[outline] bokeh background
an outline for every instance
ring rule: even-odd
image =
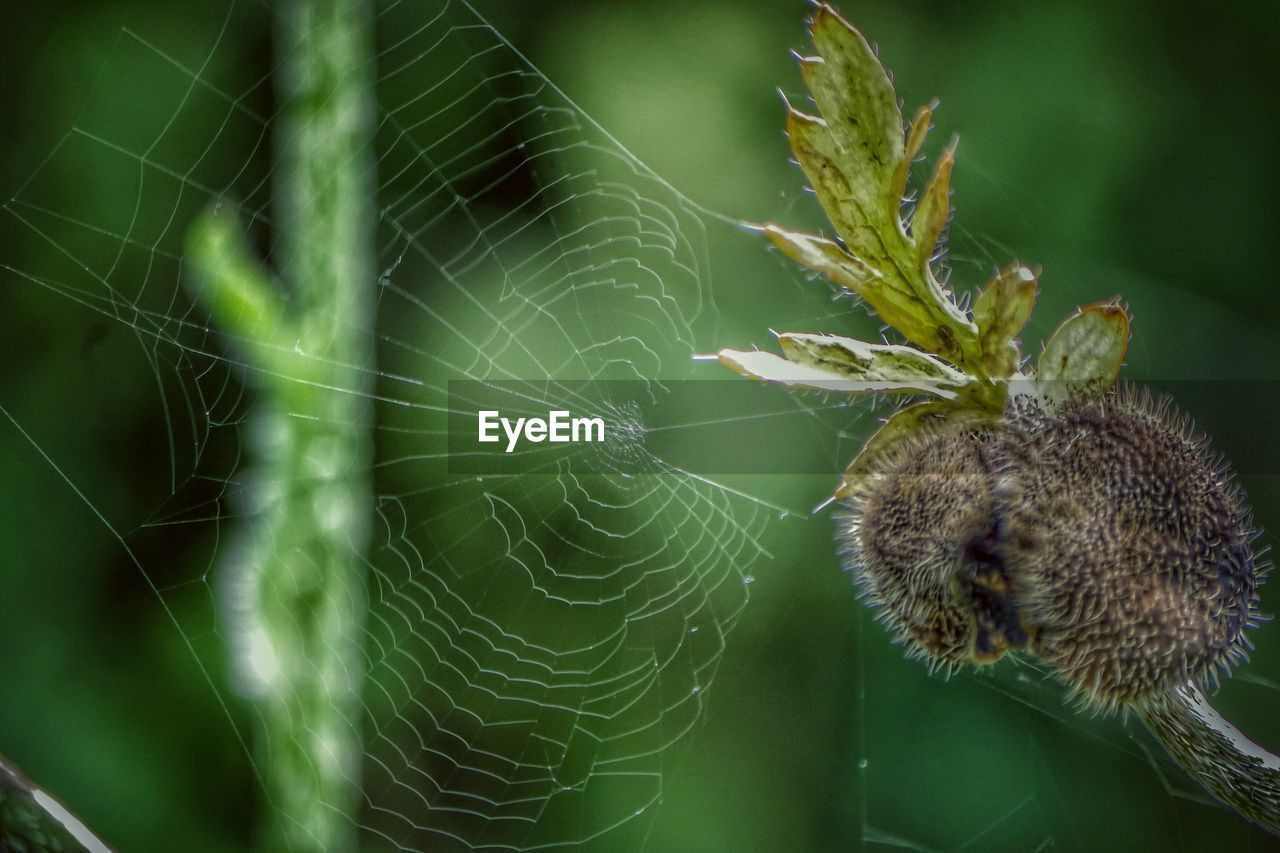
[[[1073,305],[1122,294],[1136,317],[1127,375],[1166,384],[1236,461],[1262,527],[1280,531],[1280,453],[1272,449],[1280,416],[1280,313],[1270,264],[1280,219],[1275,92],[1280,76],[1280,14],[1270,2],[1226,2],[1181,15],[1158,3],[912,2],[847,3],[843,11],[877,42],[907,107],[940,98],[930,151],[959,133],[950,260],[959,289],[980,284],[993,267],[1013,258],[1044,266],[1040,307],[1026,338],[1031,349]],[[225,716],[250,729],[249,716],[229,692],[215,699],[183,636],[221,680],[219,634],[208,623],[213,527],[198,524],[154,525],[167,498],[153,466],[165,430],[122,330],[60,294],[8,273],[32,267],[48,247],[6,228],[0,255],[0,400],[66,476],[9,423],[0,421],[0,750],[122,850],[237,850],[250,844],[256,793],[248,761]],[[1134,721],[1080,717],[1063,705],[1058,688],[1009,663],[993,674],[934,677],[902,657],[864,613],[833,554],[829,516],[782,524],[771,540],[776,559],[757,568],[749,605],[733,630],[699,730],[671,753],[665,795],[647,840],[653,850],[1005,849],[1272,849],[1275,841],[1208,801],[1163,761]],[[786,148],[778,88],[800,102],[803,89],[788,50],[804,48],[806,3],[775,0],[688,3],[675,0],[505,0],[478,5],[500,30],[589,115],[682,194],[725,217],[820,227],[820,214]],[[98,79],[120,26],[140,21],[178,43],[203,44],[222,17],[219,5],[53,1],[0,9],[0,192],[8,200],[74,123],[94,83],[146,100],[152,81]],[[720,266],[724,346],[761,342],[784,319],[772,315],[785,266],[763,248]],[[1280,750],[1280,627],[1259,630],[1255,658],[1215,698],[1224,714],[1265,745]],[[265,27],[231,33],[218,75],[228,90],[246,89],[272,66]],[[107,161],[51,188],[46,204],[73,219],[117,196]],[[870,334],[876,323],[853,313],[823,331]],[[776,483],[789,498],[822,497],[824,482]],[[162,590],[184,631],[178,634],[152,586]],[[1280,592],[1264,589],[1264,610],[1280,610]],[[860,436],[872,421],[850,415],[850,431]],[[208,463],[231,477],[234,457]],[[68,481],[111,523],[101,524]],[[112,531],[124,532],[142,572]]]

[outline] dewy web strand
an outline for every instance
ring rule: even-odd
[[[521,397],[579,409],[609,402],[581,397],[564,380],[679,378],[695,345],[695,323],[714,319],[702,220],[686,202],[603,135],[466,7],[444,5],[430,14],[394,5],[381,10],[380,28],[399,37],[383,43],[376,132],[383,277],[377,282],[379,370],[365,399],[374,407],[379,451],[373,470],[380,496],[367,600],[364,803],[357,821],[371,844],[420,850],[440,841],[508,848],[576,843],[650,818],[662,796],[665,755],[697,722],[729,628],[743,608],[767,504],[661,463],[647,476],[615,480],[531,462],[529,478],[451,477],[444,463],[449,380],[528,380]],[[297,272],[279,240],[267,146],[278,117],[259,112],[261,81],[243,94],[223,91],[212,69],[228,46],[217,40],[198,61],[168,54],[158,36],[126,33],[103,80],[146,69],[180,84],[163,122],[120,130],[96,111],[112,97],[107,85],[33,181],[5,206],[11,220],[70,263],[67,269],[21,270],[24,280],[75,300],[133,330],[165,405],[175,495],[159,515],[197,526],[208,509],[182,506],[191,485],[209,476],[202,462],[228,441],[256,455],[244,430],[263,430],[262,400],[235,388],[246,370],[301,396],[333,389],[322,374],[330,367],[363,371],[359,361],[329,362],[300,347],[302,374],[284,367],[286,340],[272,345],[280,357],[246,358],[255,330],[208,326],[182,293],[184,223],[211,204],[225,217],[237,208],[251,236],[271,234],[270,257],[285,277]],[[101,211],[89,222],[36,205],[36,184],[86,154],[117,159],[148,206]],[[259,515],[266,480],[254,486],[228,479],[211,523],[221,528]],[[249,636],[245,652],[258,675],[279,655]],[[299,423],[331,416],[285,402],[282,415]],[[256,11],[240,8],[226,18],[228,34]],[[251,145],[231,170],[222,162],[246,139]],[[244,559],[233,542],[218,561]],[[212,574],[201,581],[225,598]]]

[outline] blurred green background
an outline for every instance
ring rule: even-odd
[[[1026,337],[1029,351],[1073,305],[1122,294],[1136,317],[1128,377],[1189,383],[1187,407],[1222,445],[1248,454],[1240,474],[1262,527],[1280,530],[1280,465],[1271,447],[1280,415],[1276,291],[1268,265],[1280,222],[1275,88],[1280,81],[1280,14],[1273,3],[1224,2],[1188,15],[1158,3],[915,2],[848,3],[842,11],[877,43],[907,107],[940,98],[930,150],[960,134],[950,260],[959,289],[979,285],[993,267],[1013,258],[1044,267],[1040,306]],[[166,424],[148,390],[149,370],[116,323],[12,271],[40,267],[51,247],[10,226],[0,232],[0,401],[112,525],[105,526],[19,431],[0,423],[0,750],[122,850],[235,850],[250,844],[256,785],[227,716],[249,730],[251,715],[225,690],[215,697],[181,638],[193,643],[216,684],[227,678],[211,604],[210,559],[226,526],[154,523],[171,515],[157,448],[167,447]],[[750,603],[733,630],[699,730],[670,752],[664,793],[647,840],[654,850],[829,850],[899,846],[923,850],[1271,849],[1275,841],[1200,796],[1132,722],[1078,716],[1062,704],[1058,687],[1009,662],[989,674],[936,678],[902,657],[864,613],[834,557],[829,516],[779,523],[769,538],[776,559],[756,567]],[[802,103],[802,83],[787,50],[804,48],[806,3],[757,0],[731,2],[502,0],[478,6],[571,99],[680,193],[725,217],[820,227],[820,215],[787,151],[777,88]],[[2,197],[12,198],[55,143],[65,141],[93,84],[145,101],[165,79],[98,79],[121,24],[140,24],[197,54],[223,19],[221,5],[58,1],[0,10]],[[815,318],[788,304],[799,277],[762,246],[713,234],[722,346],[764,343],[771,328],[870,334],[876,324],[856,313]],[[1280,750],[1280,628],[1258,631],[1256,658],[1220,691],[1215,704],[1250,736]],[[208,73],[225,91],[247,91],[272,68],[264,10],[229,34]],[[39,203],[79,220],[122,200],[109,160],[53,181]],[[212,484],[171,512],[192,521],[235,473],[236,449],[213,443],[202,465]],[[754,485],[788,505],[815,505],[830,482],[779,478]],[[872,421],[851,416],[851,436],[817,453],[846,453]],[[183,630],[178,634],[150,585],[160,588]],[[1263,610],[1280,610],[1280,592],[1264,588]],[[144,573],[111,531],[123,532]]]

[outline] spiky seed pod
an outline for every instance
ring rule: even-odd
[[[1083,703],[1100,710],[1155,701],[1188,682],[1202,685],[1247,655],[1246,629],[1260,620],[1256,592],[1266,571],[1252,550],[1254,532],[1245,502],[1226,466],[1168,401],[1154,404],[1149,396],[1128,391],[1052,404],[1035,396],[1017,396],[1001,422],[990,429],[932,428],[895,445],[877,460],[838,521],[845,562],[882,623],[931,667],[996,661],[1006,650],[1025,648],[1048,661]]]
[[[1030,649],[1050,662],[1083,703],[1101,709],[1132,705],[1161,697],[1188,681],[1201,684],[1247,655],[1246,627],[1257,618],[1257,591],[1262,574],[1250,544],[1255,536],[1247,507],[1225,464],[1168,401],[1153,403],[1150,396],[1125,390],[1098,398],[1079,398],[1053,407],[1029,397],[1011,408],[992,454],[996,513],[1003,525],[996,548],[1017,579],[1020,612],[1032,635]]]
[[[972,660],[979,633],[972,606],[958,575],[966,543],[983,537],[992,527],[992,500],[986,455],[991,437],[988,433],[969,430],[926,431],[894,446],[875,465],[860,490],[850,497],[838,522],[845,560],[867,601],[877,608],[877,616],[908,648],[908,655],[925,658],[932,668],[939,665],[954,666]]]

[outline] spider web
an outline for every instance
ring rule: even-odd
[[[1021,663],[951,682],[924,679],[865,624],[835,566],[826,525],[794,521],[824,496],[828,478],[705,475],[657,451],[640,421],[623,442],[556,455],[518,449],[519,477],[460,472],[449,464],[449,422],[460,388],[486,388],[519,414],[558,409],[630,416],[626,401],[609,396],[618,383],[660,399],[679,381],[720,376],[691,356],[758,336],[766,322],[809,330],[846,311],[780,263],[777,303],[741,305],[722,271],[761,246],[726,216],[699,206],[631,156],[467,3],[394,4],[379,11],[377,132],[379,256],[375,408],[377,517],[369,562],[362,838],[368,849],[515,849],[602,843],[613,849],[663,845],[692,823],[661,826],[661,804],[680,813],[682,761],[716,775],[715,726],[702,728],[703,753],[691,736],[715,709],[712,681],[730,680],[732,704],[753,704],[751,658],[726,658],[726,636],[745,620],[755,577],[788,569],[792,553],[832,571],[810,571],[802,595],[849,594],[825,605],[826,631],[800,618],[804,635],[838,643],[841,677],[816,709],[841,742],[839,759],[812,773],[814,813],[831,823],[822,838],[909,849],[1041,849],[1097,843],[1077,812],[1117,789],[1092,778],[1100,766],[1141,765],[1163,810],[1244,839],[1238,820],[1212,806],[1131,724],[1075,718],[1037,668]],[[125,29],[74,127],[4,205],[6,242],[38,246],[5,276],[34,312],[42,299],[73,302],[84,319],[72,342],[102,324],[129,333],[109,350],[151,411],[150,486],[133,509],[108,518],[213,684],[226,683],[222,649],[230,639],[218,567],[235,556],[237,524],[251,511],[254,393],[245,387],[234,344],[209,325],[182,283],[185,228],[210,203],[236,207],[267,258],[272,248],[271,73],[247,80],[235,71],[263,51],[264,8],[240,3],[205,20],[207,39],[179,42],[139,25]],[[772,430],[773,450],[811,438],[814,470],[838,471],[872,422],[865,412],[824,418],[829,401],[778,396],[788,428]],[[969,820],[921,830],[918,817],[968,790]],[[696,449],[719,424],[693,417],[674,426]],[[59,205],[77,179],[91,177],[94,206]],[[997,763],[983,743],[1013,741],[1025,761]],[[238,700],[216,687],[213,699],[239,729]],[[190,545],[178,565],[161,549],[177,535]],[[77,471],[58,467],[56,447],[47,460],[76,488]],[[108,501],[82,482],[91,506]],[[1275,696],[1264,674],[1251,687]],[[1090,751],[1085,765],[1063,743]],[[831,654],[815,640],[804,655]]]

